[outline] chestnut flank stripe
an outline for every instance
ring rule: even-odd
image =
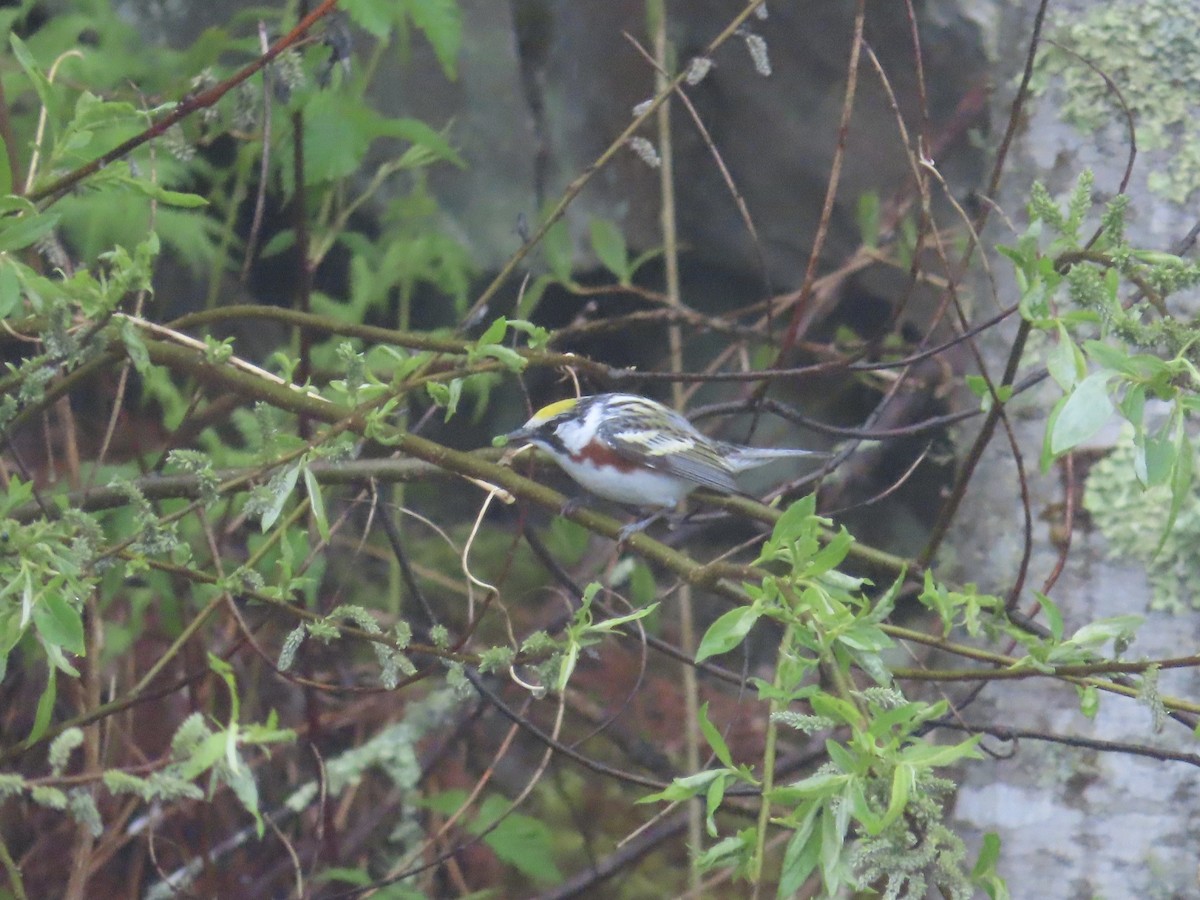
[[[620,472],[632,472],[639,468],[638,464],[619,454],[599,441],[592,441],[587,444],[577,453],[571,455],[571,459],[577,463],[589,462],[598,467],[611,467]]]

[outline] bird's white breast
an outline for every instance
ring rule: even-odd
[[[587,459],[578,460],[559,456],[556,461],[566,473],[589,492],[613,501],[635,506],[672,507],[698,486],[684,479],[662,472],[640,468],[627,471],[620,471],[608,466],[599,466]]]

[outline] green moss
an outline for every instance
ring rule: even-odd
[[[1194,486],[1190,498],[1185,501],[1157,556],[1155,552],[1161,538],[1171,504],[1170,487],[1162,486],[1145,489],[1132,476],[1135,454],[1131,431],[1128,427],[1113,452],[1093,467],[1088,477],[1084,504],[1096,525],[1110,544],[1110,556],[1134,560],[1145,565],[1152,588],[1151,608],[1176,612],[1200,607],[1200,500]]]
[[[1171,158],[1149,176],[1150,190],[1181,203],[1200,185],[1200,144],[1189,138],[1198,111],[1200,92],[1200,6],[1162,0],[1124,0],[1096,6],[1083,16],[1062,13],[1052,36],[1071,53],[1049,45],[1038,61],[1037,89],[1041,92],[1054,80],[1060,80],[1066,96],[1063,108],[1064,119],[1085,131],[1093,131],[1113,121],[1125,127],[1119,98],[1099,74],[1082,60],[1090,61],[1115,84],[1134,118],[1139,149],[1168,150]]]

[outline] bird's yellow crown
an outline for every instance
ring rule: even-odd
[[[578,404],[578,398],[569,398],[546,405],[533,414],[530,420],[530,424],[535,424],[544,422],[558,415],[571,410]]]

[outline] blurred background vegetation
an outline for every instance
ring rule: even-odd
[[[259,5],[23,1],[0,8],[9,37],[0,66],[0,310],[5,368],[0,406],[0,860],[7,897],[659,896],[1008,895],[996,868],[1000,842],[952,822],[954,767],[980,757],[980,735],[961,716],[995,672],[1053,675],[1071,710],[1094,716],[1102,693],[1122,694],[1193,727],[1194,703],[1157,693],[1157,658],[1114,667],[1138,624],[1129,614],[1069,620],[1049,596],[1062,566],[1035,591],[1028,582],[1035,514],[1044,514],[1050,557],[1067,560],[1091,438],[1118,412],[1132,427],[1107,495],[1132,503],[1157,484],[1155,543],[1192,521],[1191,325],[1166,313],[1166,298],[1199,276],[1180,257],[1139,255],[1124,242],[1125,207],[1080,178],[1063,211],[1042,189],[1007,254],[1017,275],[998,285],[984,232],[1031,72],[999,127],[988,91],[996,35],[956,4],[351,0]],[[696,502],[689,518],[618,545],[613,539],[632,512],[600,503],[560,514],[574,486],[536,454],[509,459],[491,441],[552,400],[609,389],[653,395],[723,440],[833,450],[827,467],[774,465],[744,479],[745,496]],[[1021,477],[1007,481],[1001,577],[954,555],[976,514],[962,503],[975,468],[997,447],[1015,456]],[[1063,498],[1031,492],[1005,405],[1038,409],[1044,472],[1062,466]],[[1093,508],[1098,521],[1129,522],[1110,501]],[[1064,71],[1061,59],[1039,70],[1039,91]],[[1037,50],[1024,32],[1015,60]],[[1170,404],[1164,425],[1144,408]]]

